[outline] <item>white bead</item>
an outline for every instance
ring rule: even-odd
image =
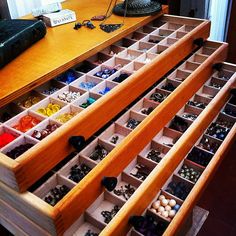
[[[171,206],[167,205],[166,207],[165,205],[165,210],[168,211],[172,210],[171,209]]]
[[[167,207],[168,203],[167,199],[162,199],[161,201],[161,205],[165,207],[166,205]]]
[[[168,211],[163,211],[161,214],[163,217],[168,218],[169,215]]]
[[[153,202],[152,206],[154,209],[158,209],[160,206],[160,201],[159,200],[154,202]]]
[[[165,207],[161,206],[158,208],[158,212],[162,212],[166,210],[163,208]]]
[[[152,208],[150,210],[155,213],[157,213],[156,209]]]
[[[170,210],[169,213],[169,217],[172,218],[175,216],[176,212],[175,210]]]
[[[169,202],[169,204],[172,208],[173,207],[176,205],[176,201],[173,199],[172,198]]]
[[[166,198],[165,197],[164,195],[160,195],[159,198],[160,201]]]

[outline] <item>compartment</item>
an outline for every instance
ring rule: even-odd
[[[165,127],[154,137],[153,141],[157,142],[158,143],[168,147],[172,147],[177,141],[181,136],[181,133],[179,132],[177,132],[166,127]]]
[[[151,27],[151,26],[146,25],[142,27],[137,30],[137,32],[139,32],[149,34],[155,30],[157,29],[155,27]]]
[[[201,110],[205,109],[207,105],[208,105],[211,100],[210,98],[204,97],[200,95],[196,94],[195,94],[193,98],[189,101],[188,100],[187,105],[195,107],[198,109],[202,109]]]
[[[61,109],[61,110],[51,117],[53,119],[57,122],[61,124],[64,124],[80,113],[83,109],[72,105],[69,105],[65,107]]]
[[[117,55],[118,54],[124,50],[125,50],[125,48],[115,45],[111,45],[101,51],[101,53],[111,56]]]
[[[90,90],[97,85],[103,81],[103,80],[97,77],[88,75],[83,75],[85,76],[82,76],[77,80],[72,83],[71,82],[71,86],[78,88],[81,90],[88,91]]]
[[[13,102],[16,104],[20,107],[24,109],[27,109],[36,104],[46,97],[46,95],[43,95],[33,90],[34,91],[31,91],[25,94]]]
[[[174,175],[170,177],[163,187],[163,190],[171,195],[176,197],[177,198],[181,200],[185,200],[193,187],[193,183],[189,182],[191,181],[186,181],[186,180],[176,175]]]
[[[159,18],[154,20],[147,25],[150,25],[152,27],[157,27],[158,28],[164,25],[165,23],[166,25],[166,21],[164,20],[161,19],[163,18]]]
[[[198,94],[201,96],[203,96],[211,99],[214,98],[219,91],[218,89],[205,85],[198,91]]]
[[[1,126],[0,127],[0,149],[3,148],[7,145],[14,141],[15,139],[21,135],[21,133],[7,126],[3,125]]]
[[[212,137],[207,135],[203,135],[203,136],[197,145],[200,148],[208,151],[212,153],[215,153],[218,149],[220,146],[222,142],[219,140],[215,139]]]
[[[137,58],[136,61],[138,61],[142,63],[146,63],[145,64],[150,62],[158,55],[151,53],[144,53],[144,54]]]
[[[168,22],[160,27],[162,28],[160,29],[166,29],[175,31],[182,27],[184,25],[170,22]]]
[[[98,138],[99,139],[96,139],[92,142],[80,152],[80,156],[84,157],[88,159],[93,163],[93,167],[94,166],[106,157],[109,153],[114,147],[114,146],[109,143],[103,141]]]
[[[73,105],[84,109],[88,107],[98,100],[101,96],[101,95],[90,92],[88,93],[86,93],[83,95],[77,100],[73,103]]]
[[[141,152],[139,155],[142,157],[152,161],[156,163],[159,163],[164,157],[170,149],[169,147],[162,145],[159,143],[154,142],[156,141],[151,141]]]
[[[91,171],[94,166],[91,162],[91,161],[84,157],[78,154],[64,166],[58,171],[58,174],[76,183],[78,183]]]
[[[136,40],[132,40],[128,38],[124,38],[114,44],[116,46],[120,47],[127,48],[134,44],[135,42],[136,44]]]
[[[132,33],[125,37],[133,40],[138,40],[136,41],[140,40],[146,36],[148,35],[146,33],[136,32],[138,31]]]
[[[203,168],[206,167],[211,160],[213,156],[213,154],[197,147],[193,147],[193,148],[189,153],[187,156],[187,160],[191,161],[203,167]]]
[[[144,120],[146,116],[140,114],[133,111],[129,111],[127,112],[118,119],[115,123],[125,127],[132,130],[133,129],[134,129]]]
[[[44,117],[34,112],[26,110],[26,111],[23,112],[14,117],[5,123],[7,125],[11,127],[12,128],[24,133],[31,129],[44,120]]]
[[[219,114],[216,120],[216,123],[221,126],[227,128],[231,129],[233,126],[235,122],[235,118],[232,117],[224,114],[223,113],[219,113]]]
[[[106,192],[105,192],[99,196],[96,200],[86,211],[86,212],[88,215],[88,217],[94,221],[95,221],[99,228],[104,228],[112,219],[118,212],[123,205],[123,203],[120,199],[115,197],[111,195]]]
[[[132,107],[131,110],[139,113],[145,115],[149,115],[158,105],[157,103],[149,100],[145,98],[144,98],[141,100]]]
[[[88,75],[96,77],[102,79],[107,79],[114,74],[121,68],[120,65],[117,65],[117,69],[115,65],[115,67],[111,67],[103,65],[97,67],[93,70],[88,73]]]
[[[167,49],[168,49],[168,46],[160,45],[156,45],[153,47],[149,50],[148,49],[148,53],[156,54],[160,54]]]
[[[195,53],[193,56],[188,59],[188,61],[196,63],[198,63],[202,64],[208,57],[201,54]]]
[[[223,110],[222,113],[232,117],[235,117],[236,119],[236,106],[231,104],[227,104]]]
[[[169,47],[174,44],[178,41],[178,39],[169,37],[168,37],[162,41],[161,44],[161,45]]]
[[[118,124],[114,123],[102,133],[99,137],[99,139],[105,142],[107,142],[111,144],[112,145],[118,145],[131,131],[130,129],[126,128],[125,127]]]
[[[210,81],[208,82],[210,83],[206,83],[207,85],[213,87],[217,89],[220,89],[225,85],[226,81],[213,77],[212,77]]]
[[[151,34],[162,37],[167,37],[173,33],[174,33],[174,30],[162,29],[158,29]]]
[[[177,115],[184,119],[191,120],[189,121],[194,121],[198,116],[201,112],[202,111],[196,108],[196,107],[185,105],[185,106],[180,112],[179,111]]]
[[[181,26],[181,31],[188,32],[193,31],[191,30],[195,29],[196,26],[192,25],[189,25],[185,24],[182,28]]]
[[[172,36],[173,38],[180,39],[184,37],[187,33],[182,31],[178,31],[172,34]]]
[[[169,79],[166,79],[158,85],[157,88],[159,88],[166,91],[171,92],[173,92],[180,84],[180,82]]]
[[[16,159],[20,156],[25,152],[31,148],[36,144],[37,144],[37,141],[32,138],[29,137],[24,135],[17,138],[9,144],[2,148],[2,153],[4,153],[4,154],[12,159]]]
[[[123,51],[119,54],[119,57],[128,59],[129,60],[133,60],[137,58],[138,57],[144,53],[141,52],[136,50],[128,49]]]
[[[85,93],[85,91],[81,89],[77,88],[73,86],[67,86],[54,93],[51,97],[55,99],[59,100],[65,103],[69,103],[73,102],[78,99],[81,95]]]
[[[215,73],[214,76],[218,77],[219,78],[224,80],[228,80],[233,76],[234,72],[224,69],[220,70],[220,71]]]
[[[187,71],[192,72],[198,68],[200,64],[198,63],[188,61],[187,60],[184,64],[179,67],[180,69],[185,70]]]
[[[102,64],[106,67],[112,68],[116,68],[118,70],[120,69],[131,62],[131,61],[126,59],[120,58],[116,56],[114,57],[113,57],[104,63]]]
[[[56,113],[65,106],[67,105],[66,103],[56,99],[52,98],[47,98],[33,106],[31,109],[33,111],[41,116],[45,117],[49,117]]]
[[[124,70],[120,70],[122,71],[119,71],[108,79],[111,80],[116,83],[120,83],[127,79],[132,73]]]
[[[142,52],[146,52],[154,46],[156,45],[152,43],[149,43],[140,41],[136,43],[131,46],[130,49],[135,50],[141,51]]]
[[[80,73],[87,73],[95,68],[96,68],[97,64],[96,66],[96,63],[91,63],[91,61],[84,61],[75,66],[75,71],[79,72]]]
[[[160,103],[163,101],[169,96],[170,92],[168,91],[167,91],[160,89],[156,88],[158,89],[154,89],[156,90],[150,92],[147,96],[148,99],[155,102]]]
[[[65,83],[61,83],[55,80],[51,80],[47,82],[40,86],[35,89],[35,91],[36,91],[41,94],[46,96],[50,96],[51,95],[57,91],[67,85],[63,84]]]
[[[135,62],[132,62],[124,67],[123,70],[129,72],[127,73],[132,73],[138,70],[144,66],[145,65],[144,63],[133,61]]]
[[[190,75],[192,74],[189,72],[178,69],[177,69],[167,77],[170,79],[180,81],[182,82],[183,81]]]
[[[108,60],[113,56],[105,54],[104,53],[98,52],[98,53],[87,59],[87,61],[93,64],[98,65],[102,64]]]
[[[69,84],[79,78],[82,74],[77,72],[76,70],[70,69],[68,70],[55,78],[55,80],[65,84]]]
[[[6,122],[18,114],[24,111],[23,110],[23,109],[16,105],[17,104],[11,103],[3,107],[1,107],[0,112],[0,122],[2,123]]]
[[[178,132],[184,133],[189,127],[192,123],[192,121],[188,119],[183,119],[182,117],[176,116],[175,116],[170,123],[168,127],[173,130],[177,131]]]
[[[52,206],[54,206],[71,190],[75,185],[72,181],[68,180],[61,176],[57,174],[55,174],[44,183],[37,189],[32,193],[37,196],[43,200],[47,203]]]
[[[110,91],[116,86],[117,86],[117,84],[111,81],[103,81],[103,82],[93,88],[91,91],[92,92],[97,94],[104,95],[108,93]]]
[[[155,35],[149,34],[151,35],[148,35],[141,40],[143,42],[152,43],[153,44],[157,44],[161,42],[165,37],[157,36],[159,35]]]

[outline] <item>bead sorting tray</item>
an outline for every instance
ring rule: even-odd
[[[162,77],[165,73],[186,56],[196,47],[193,43],[193,40],[199,38],[207,38],[209,31],[209,22],[204,20],[190,19],[165,15],[161,18],[154,21],[136,31],[93,56],[75,66],[68,71],[32,91],[32,94],[38,94],[40,101],[30,107],[24,108],[22,104],[23,97],[5,106],[1,110],[1,116],[6,111],[12,115],[12,113],[17,115],[7,121],[2,123],[0,127],[11,128],[12,121],[19,122],[19,118],[25,113],[35,115],[40,111],[37,115],[39,119],[39,124],[26,132],[18,132],[16,139],[1,150],[0,166],[1,170],[0,177],[1,181],[18,191],[24,191],[38,179],[62,160],[63,156],[67,155],[74,149],[64,140],[68,140],[72,135],[78,135],[87,139],[95,132],[116,115],[145,90]],[[21,146],[20,151],[17,148],[13,153],[16,158],[13,160],[6,155],[15,142],[21,144],[22,138],[27,139],[31,138],[34,128],[38,131],[34,137],[42,136],[39,132],[45,133],[48,123],[50,128],[53,124],[61,127],[57,129],[50,129],[48,136],[40,141],[37,139],[33,138],[34,147],[21,154],[26,149],[26,145]],[[74,100],[65,100],[63,93],[68,92],[79,93],[79,95],[74,95]],[[101,75],[101,70],[108,69],[109,75]],[[83,82],[89,82],[89,92]],[[166,63],[166,57],[171,58],[171,63]],[[129,75],[128,79],[124,78],[124,74]],[[185,49],[179,51],[177,46]],[[49,94],[45,94],[45,90],[49,90]],[[57,149],[53,148],[57,142]],[[132,87],[132,93],[129,92]],[[43,167],[40,162],[44,163]],[[126,80],[119,84],[122,80]],[[63,125],[66,121],[67,125]],[[30,171],[34,168],[34,172]],[[96,86],[91,87],[91,84]],[[64,100],[59,100],[59,97]],[[172,46],[173,43],[176,47]]]
[[[47,229],[51,234],[55,234],[55,230],[59,234],[70,226],[94,200],[102,191],[100,184],[97,180],[106,175],[117,175],[128,165],[135,155],[139,154],[139,146],[131,149],[136,153],[132,156],[132,152],[125,154],[126,158],[121,162],[119,162],[119,165],[113,166],[123,154],[119,153],[122,147],[134,141],[136,139],[129,138],[134,134],[136,130],[142,130],[143,123],[148,119],[144,119],[132,132],[124,139],[129,140],[128,143],[124,140],[116,146],[116,152],[112,151],[108,154],[109,158],[104,158],[99,164],[92,162],[91,169],[94,165],[98,165],[76,185],[68,194],[68,195],[59,202],[53,208],[49,205],[37,197],[29,193],[25,194],[31,199],[35,199],[33,201],[38,203],[41,208],[47,209],[47,214],[34,205],[29,206],[34,212],[33,216],[29,210],[24,211],[25,215],[35,221],[42,227]],[[165,80],[150,91],[142,102],[149,100],[148,102],[153,104],[153,107],[157,106],[155,110],[149,115],[149,119],[164,106],[168,110],[172,112],[166,117],[164,122],[159,124],[153,136],[161,130],[175,114],[197,91],[208,78],[207,75],[200,77],[203,80],[196,79],[195,75],[198,75],[197,70],[206,73],[206,68],[211,70],[208,72],[212,74],[212,64],[214,60],[220,60],[219,54],[222,56],[222,52],[224,45],[216,43],[206,42],[205,47],[213,47],[215,51],[206,61],[199,65],[199,70],[197,69],[181,84],[161,103],[154,102],[150,100],[150,96],[158,89],[162,91],[161,87],[165,86],[166,82]],[[181,93],[184,88],[189,90],[190,83],[193,92],[186,94],[185,100],[181,100],[178,106],[173,107],[173,103],[167,103],[171,98],[171,96]],[[136,118],[145,116],[134,111],[128,111],[118,120],[123,122],[114,125],[121,126],[121,129],[115,128],[120,135],[125,136],[127,132],[121,132],[127,124],[127,119],[129,115],[137,113]],[[25,204],[28,206],[29,202],[25,199],[20,200],[18,194],[14,193],[16,201],[21,201],[21,204]],[[194,87],[190,82],[191,78],[199,83]],[[89,191],[90,198],[83,199],[81,196],[89,196],[85,191]],[[88,180],[94,186],[89,189],[89,185],[85,184]],[[86,158],[86,155],[90,155],[92,150],[91,149],[84,153]],[[81,204],[79,209],[77,204],[79,198]],[[64,229],[61,228],[60,221],[63,221]],[[143,145],[144,148],[148,143],[148,138]],[[138,104],[136,104],[134,109],[138,109]],[[0,186],[6,191],[7,187]],[[112,158],[117,155],[117,160]],[[107,137],[104,132],[103,137]],[[167,108],[171,106],[171,110]],[[71,199],[68,201],[64,200],[66,199]],[[12,201],[11,204],[16,205]],[[201,48],[196,53],[202,50]],[[87,161],[92,161],[87,158]],[[98,139],[93,142],[97,142],[99,138]],[[162,151],[165,152],[166,149]],[[50,221],[50,226],[48,223]]]

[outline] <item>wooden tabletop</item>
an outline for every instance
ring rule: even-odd
[[[0,78],[1,82],[0,97],[0,107],[6,104],[43,83],[49,80],[73,66],[89,57],[143,25],[157,17],[157,15],[153,16],[134,18],[126,18],[124,26],[117,30],[111,33],[106,33],[99,29],[99,22],[94,22],[96,28],[92,30],[84,27],[77,31],[73,29],[74,23],[70,23],[52,28],[48,28],[46,36],[41,40],[28,49],[2,69],[0,69]],[[63,5],[63,9],[70,9],[75,11],[77,16],[77,21],[81,22],[86,19],[90,19],[92,16],[97,15],[105,14],[109,1],[107,0],[85,0],[81,1],[75,0],[67,0]],[[112,15],[107,22],[110,23],[122,23],[123,18],[118,16]],[[163,5],[163,12],[167,12],[168,7]]]

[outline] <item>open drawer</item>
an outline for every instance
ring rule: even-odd
[[[10,133],[10,140],[1,147],[0,160],[0,180],[15,190],[23,192],[58,163],[74,149],[67,141],[72,136],[77,135],[86,140],[153,84],[196,48],[202,41],[197,39],[206,39],[209,35],[210,22],[205,20],[186,18],[165,15],[130,33],[125,37],[55,78],[40,86],[7,105],[1,108],[1,130],[2,126],[6,133]],[[214,60],[221,60],[225,58],[226,45],[222,45],[213,54]],[[197,57],[195,62],[189,62],[184,69],[188,71],[194,68],[201,58]],[[216,54],[221,55],[219,59]],[[208,57],[212,54],[208,52]]]
[[[164,138],[157,137],[151,147],[162,146],[162,155],[163,157],[169,153],[169,148],[181,137],[181,132],[177,131],[170,131],[172,125],[170,121],[175,115],[182,116],[192,112],[196,116],[200,114],[199,107],[194,108],[192,104],[197,104],[201,103],[206,105],[210,102],[204,96],[205,93],[212,96],[212,90],[203,90],[205,85],[209,86],[209,79],[214,71],[213,64],[224,59],[226,45],[207,41],[203,47],[190,54],[188,58],[175,70],[170,73],[161,83],[157,83],[154,88],[151,88],[142,100],[137,103],[129,110],[125,113],[111,126],[90,144],[81,151],[76,157],[38,189],[31,192],[20,194],[1,183],[0,188],[4,194],[1,195],[1,199],[14,207],[52,235],[61,234],[74,223],[104,190],[100,183],[104,176],[118,176],[131,162],[131,165],[124,174],[124,178],[129,179],[136,175],[135,168],[135,164],[147,165],[150,171],[154,169],[158,161],[150,158],[146,158],[145,153],[140,153],[141,151],[156,134],[162,131]],[[48,194],[50,190],[56,187],[60,189],[64,185],[68,186],[61,196],[63,198],[56,202],[52,202]],[[86,174],[82,174],[82,178],[75,178],[70,176],[70,170],[80,168],[85,164],[87,168]],[[222,67],[231,72],[231,77],[234,73],[235,67],[225,65]],[[141,184],[140,180],[136,179],[131,183],[137,188]],[[139,162],[133,164],[132,161],[140,152]],[[197,67],[188,68],[188,63],[195,63]],[[206,60],[197,61],[199,53]],[[188,107],[182,107],[190,100]],[[226,90],[224,96],[230,96]],[[170,125],[163,130],[166,124]],[[134,145],[137,141],[140,145]],[[208,54],[211,50],[215,52]],[[226,88],[230,87],[228,82]],[[155,122],[158,118],[160,122]],[[189,121],[185,122],[190,125]],[[146,138],[143,138],[144,133]]]

